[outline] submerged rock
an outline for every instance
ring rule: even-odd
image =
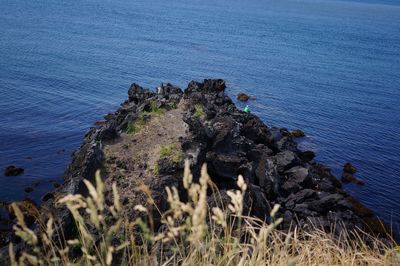
[[[364,185],[365,183],[365,182],[357,178],[353,175],[349,173],[344,172],[342,176],[341,177],[341,181],[344,183],[353,183],[359,185]]]
[[[343,173],[341,177],[341,181],[344,183],[353,183],[359,185],[364,185],[365,183],[365,182],[361,180],[354,176],[354,175],[357,171],[357,169],[349,162],[345,164],[343,168]]]
[[[6,176],[17,176],[23,173],[24,171],[24,169],[20,167],[17,167],[13,165],[9,165],[11,166],[6,167],[4,174]]]
[[[29,193],[33,191],[33,188],[31,187],[27,187],[23,190],[27,193]]]
[[[345,173],[354,174],[358,171],[357,170],[352,164],[348,162],[348,163],[345,164],[343,168],[343,170]]]

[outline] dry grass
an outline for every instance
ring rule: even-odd
[[[188,163],[185,164],[183,183],[188,195],[188,201],[182,202],[176,187],[166,188],[170,209],[162,215],[162,230],[154,232],[152,226],[152,218],[145,206],[137,205],[134,210],[142,214],[134,221],[128,221],[122,215],[117,186],[113,185],[113,203],[108,207],[104,199],[104,186],[99,174],[96,175],[96,186],[85,180],[90,196],[69,195],[59,200],[58,204],[66,205],[74,219],[76,227],[76,236],[66,241],[51,218],[43,224],[41,232],[37,234],[26,226],[23,216],[17,205],[13,205],[18,222],[14,229],[16,234],[31,248],[24,251],[16,258],[12,244],[9,245],[10,265],[194,265],[399,265],[400,261],[399,255],[393,246],[386,245],[377,239],[369,246],[362,241],[350,241],[348,236],[344,235],[339,238],[334,238],[327,233],[318,230],[308,233],[295,229],[288,234],[275,229],[282,219],[273,219],[274,223],[266,224],[256,219],[242,215],[243,197],[247,186],[240,175],[237,182],[238,189],[227,192],[230,201],[224,209],[221,201],[212,206],[208,206],[207,190],[214,187],[204,165],[199,183],[193,183]],[[273,218],[280,206],[275,206],[270,214]]]

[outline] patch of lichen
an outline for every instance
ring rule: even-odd
[[[205,115],[205,114],[201,105],[202,104],[195,104],[194,109],[195,109],[194,112],[194,116],[199,117],[201,117]]]

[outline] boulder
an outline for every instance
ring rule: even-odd
[[[6,167],[4,174],[6,176],[17,176],[23,173],[24,171],[24,169],[20,167],[17,167],[13,165],[9,165],[11,166]]]
[[[262,157],[258,164],[257,165],[255,172],[256,179],[258,184],[264,191],[264,192],[269,199],[274,197],[274,196],[278,194],[279,191],[280,177],[278,173],[276,164],[273,159],[274,158]]]
[[[305,135],[305,134],[302,130],[298,129],[296,129],[292,131],[290,135],[293,137],[297,138],[302,137],[306,136]]]
[[[333,210],[337,208],[339,202],[344,199],[342,195],[338,194],[333,194],[325,193],[320,195],[320,199],[318,200],[312,201],[308,204],[310,209],[319,213],[325,213],[329,211],[329,210]]]
[[[240,166],[247,163],[246,158],[237,155],[229,154],[217,154],[213,155],[212,153],[207,153],[207,160],[210,172],[214,174],[214,178],[218,177],[230,179],[235,180],[237,177]]]
[[[248,101],[250,98],[251,97],[244,93],[239,93],[237,96],[237,100],[244,102]]]
[[[312,151],[306,151],[298,153],[299,158],[305,163],[307,163],[311,161],[315,158],[315,153]]]
[[[284,202],[284,206],[288,209],[293,209],[296,204],[298,204],[302,203],[307,200],[309,201],[311,199],[316,199],[317,197],[317,192],[311,189],[304,189],[300,191],[299,192],[290,194],[285,200]]]
[[[272,143],[273,139],[272,135],[268,129],[262,122],[259,118],[253,116],[252,118],[251,118],[243,125],[241,130],[243,135],[247,138],[253,141],[257,144],[262,143],[260,144],[264,144],[268,146]]]
[[[286,136],[277,141],[276,145],[278,149],[278,150],[283,151],[287,150],[296,152],[298,151],[297,146],[297,144],[293,141],[292,137]]]
[[[310,178],[309,174],[308,169],[300,166],[295,166],[284,172],[287,177],[287,179],[295,182],[301,185],[307,182]]]
[[[291,151],[287,150],[287,151],[280,152],[274,156],[276,160],[277,168],[278,172],[282,173],[290,168],[299,164],[299,159],[295,153]]]

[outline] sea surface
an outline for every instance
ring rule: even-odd
[[[56,182],[60,183],[72,152],[78,148],[86,131],[105,114],[115,110],[126,97],[129,86],[133,81],[152,89],[162,82],[169,82],[184,88],[191,79],[222,78],[227,79],[228,93],[233,97],[240,91],[256,97],[249,104],[250,109],[271,126],[303,129],[308,136],[299,143],[302,148],[315,150],[318,160],[330,166],[336,175],[340,176],[343,163],[350,161],[359,169],[357,176],[366,182],[366,186],[346,185],[346,190],[399,230],[400,210],[400,1],[264,0],[190,0],[171,1],[115,0],[52,1],[0,0],[0,201],[18,200],[29,197],[38,201]],[[23,167],[26,173],[16,177],[5,177],[2,169],[11,164]],[[27,186],[35,187],[32,193],[23,192]]]

